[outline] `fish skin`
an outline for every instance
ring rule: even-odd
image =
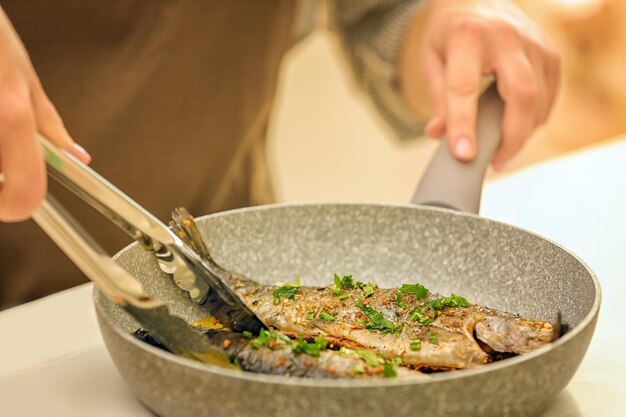
[[[221,331],[216,331],[208,334],[209,339],[218,346],[222,346],[226,354],[235,358],[241,369],[252,372],[297,377],[329,378],[336,379],[371,379],[384,378],[382,363],[378,366],[370,366],[353,351],[343,352],[335,350],[322,350],[319,356],[311,356],[304,353],[295,353],[291,345],[278,343],[271,348],[265,346],[258,348],[252,347],[249,340],[237,333]],[[428,375],[415,370],[404,367],[394,367],[398,379],[421,379],[428,378]],[[359,368],[359,372],[354,371]]]
[[[255,373],[261,373],[293,377],[325,378],[336,379],[378,379],[385,378],[382,363],[378,366],[369,365],[354,351],[323,350],[318,357],[294,352],[291,345],[283,343],[277,343],[270,347],[262,346],[255,349],[251,344],[252,339],[248,339],[241,334],[225,330],[205,330],[206,335],[214,346],[233,360],[238,366],[230,365],[229,367]],[[430,377],[419,371],[397,365],[394,369],[399,380],[416,379],[425,379]],[[157,341],[144,329],[139,329],[132,334],[138,339],[164,350],[169,350]]]
[[[336,345],[360,349],[370,349],[389,359],[399,357],[406,366],[439,370],[472,368],[492,361],[493,357],[480,346],[474,335],[491,350],[497,352],[527,353],[551,342],[552,328],[550,323],[528,319],[473,304],[468,307],[448,307],[439,311],[439,315],[430,325],[422,325],[410,317],[415,308],[423,302],[442,298],[439,294],[429,292],[423,299],[417,300],[412,293],[401,293],[402,308],[396,302],[397,289],[376,288],[370,297],[365,298],[362,289],[343,289],[342,293],[348,295],[347,299],[341,300],[333,294],[333,286],[319,287],[300,286],[300,292],[292,299],[281,299],[279,304],[273,304],[273,295],[278,286],[264,285],[240,277],[230,283],[253,312],[267,325],[275,328],[292,337],[310,337],[323,336]],[[401,331],[392,334],[368,329],[357,323],[363,316],[357,304],[357,299],[382,313],[388,321],[403,326]],[[317,317],[320,311],[336,314],[334,321],[327,321]],[[411,338],[421,340],[421,349],[417,351],[410,350]],[[431,333],[437,337],[438,345],[429,342]],[[307,319],[308,311],[314,311],[315,319]]]
[[[274,292],[279,286],[260,284],[231,271],[225,270],[215,262],[201,240],[193,219],[185,209],[178,209],[174,221],[174,226],[179,225],[177,233],[182,239],[198,248],[204,260],[208,262],[266,325],[277,329],[291,337],[302,337],[310,339],[321,336],[337,346],[360,349],[369,349],[389,359],[401,358],[403,365],[419,369],[442,370],[471,368],[485,364],[497,358],[493,353],[510,354],[524,354],[554,341],[552,323],[529,319],[474,304],[468,307],[449,307],[442,310],[432,323],[424,325],[409,318],[416,307],[425,301],[431,301],[442,296],[429,292],[423,299],[417,300],[413,293],[401,293],[401,306],[396,304],[397,289],[375,288],[373,294],[366,298],[364,292],[359,288],[342,289],[342,293],[348,295],[347,299],[341,300],[332,293],[333,285],[321,287],[300,287],[300,291],[292,300],[283,298],[279,304],[273,304]],[[403,327],[398,333],[387,334],[365,328],[356,322],[363,316],[357,305],[357,299],[384,314],[386,319]],[[306,317],[308,311],[315,311],[315,318],[320,311],[336,313],[335,321],[330,322],[317,318],[311,320]],[[421,340],[421,349],[414,351],[410,349],[411,338]],[[435,345],[429,341],[431,333],[439,341]],[[479,341],[485,346],[484,350]]]

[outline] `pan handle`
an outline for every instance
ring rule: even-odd
[[[455,158],[450,149],[447,137],[442,138],[441,143],[430,162],[419,184],[411,202],[417,204],[443,207],[477,214],[479,210],[483,182],[485,173],[493,156],[499,147],[501,139],[501,125],[504,103],[498,94],[496,85],[492,84],[482,95],[479,100],[477,119],[477,154],[474,160],[470,162],[462,162]]]

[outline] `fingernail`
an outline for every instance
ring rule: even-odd
[[[472,159],[470,140],[466,137],[461,137],[456,140],[455,148],[456,156],[465,159]]]
[[[72,143],[72,147],[75,152],[73,152],[76,157],[77,157],[83,162],[87,164],[92,160],[91,156],[83,147],[76,143]]]

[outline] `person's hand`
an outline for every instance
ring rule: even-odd
[[[68,151],[85,163],[89,163],[90,155],[72,140],[65,128],[59,115],[45,93],[22,44],[3,11],[0,8],[0,170],[4,178],[0,185],[0,221],[9,222],[23,220],[29,217],[40,204],[46,193],[46,172],[41,149],[35,137],[37,132],[46,137],[58,146]]]
[[[453,152],[459,160],[472,160],[476,153],[475,127],[478,97],[481,92],[481,79],[487,75],[495,75],[498,91],[505,104],[502,126],[502,144],[492,161],[494,168],[501,169],[517,153],[534,130],[546,121],[556,96],[559,82],[559,57],[532,22],[508,0],[426,0],[409,25],[399,62],[399,75],[403,93],[410,107],[418,114],[429,119],[425,133],[432,137],[440,137],[446,132]]]

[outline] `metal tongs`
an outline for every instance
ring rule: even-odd
[[[237,332],[245,330],[256,333],[265,326],[229,286],[220,279],[218,272],[187,245],[171,230],[150,213],[93,170],[39,135],[38,140],[42,145],[49,175],[61,183],[142,244],[144,248],[155,252],[160,267],[165,273],[172,274],[177,285],[188,293],[197,304],[203,306],[221,322]],[[82,270],[88,277],[96,282],[107,295],[120,298],[129,305],[139,308],[147,306],[142,292],[126,278],[121,278],[120,269],[71,217],[70,215],[48,196],[34,218]]]
[[[171,314],[167,306],[161,301],[145,294],[140,283],[119,265],[115,263],[95,241],[49,193],[33,216],[35,221],[68,256],[90,280],[94,282],[106,296],[130,314],[156,340],[172,352],[185,357],[207,363],[224,366],[229,366],[228,357],[211,345],[207,337],[180,318]]]

